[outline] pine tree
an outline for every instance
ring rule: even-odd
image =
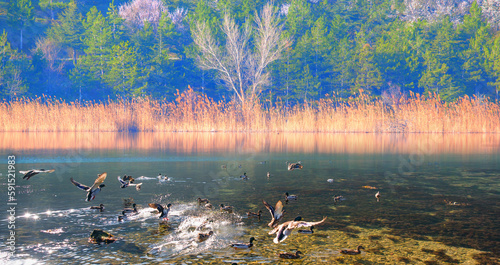
[[[146,85],[143,81],[144,77],[142,72],[138,66],[137,59],[137,53],[135,49],[129,45],[129,42],[122,42],[118,45],[114,45],[112,48],[110,59],[108,63],[108,70],[103,78],[105,83],[112,87],[115,94],[127,97],[142,95],[143,91],[146,87]]]
[[[13,98],[19,96],[27,91],[28,88],[26,80],[24,75],[28,67],[27,64],[27,59],[24,55],[19,53],[11,48],[11,44],[7,41],[7,34],[4,29],[2,36],[1,34],[0,39],[0,95],[5,98]]]
[[[104,76],[109,58],[111,48],[112,32],[112,28],[106,20],[97,9],[94,7],[88,12],[86,17],[82,23],[85,29],[83,42],[85,55],[81,59],[80,63],[82,67],[88,69],[92,79],[98,80]]]
[[[34,19],[34,13],[32,5],[31,0],[12,0],[8,8],[8,13],[10,17],[10,21],[14,27],[20,31],[20,52],[23,48],[23,30],[31,25]]]
[[[474,94],[478,95],[482,92],[486,92],[486,74],[485,67],[486,59],[484,55],[484,46],[491,37],[489,31],[489,27],[486,23],[482,21],[482,15],[480,7],[474,1],[469,10],[469,14],[464,16],[464,21],[457,27],[457,34],[460,41],[461,52],[460,56],[463,61],[462,70],[463,68],[463,76],[467,94]]]
[[[487,27],[482,27],[477,31],[475,36],[472,38],[470,40],[469,46],[467,50],[463,51],[462,55],[464,62],[462,68],[464,71],[464,75],[466,86],[472,91],[465,91],[471,93],[478,95],[481,92],[486,92],[479,89],[484,88],[486,84],[486,76],[485,65],[486,61],[484,47],[490,37],[489,31]]]
[[[371,48],[369,44],[365,44],[361,50],[358,55],[357,64],[357,74],[354,88],[350,89],[353,93],[357,93],[361,89],[368,94],[373,94],[378,93],[381,87],[383,82],[380,71],[375,64],[373,60],[373,54]]]
[[[111,25],[112,31],[112,43],[113,45],[118,44],[121,42],[122,36],[124,32],[124,19],[119,15],[117,7],[114,4],[114,0],[112,0],[108,8],[108,12],[107,12],[109,24]]]
[[[287,30],[291,36],[295,36],[297,38],[301,37],[310,27],[311,19],[312,15],[310,5],[307,1],[303,0],[292,0],[287,16],[286,22],[286,26]]]
[[[81,40],[83,32],[82,18],[80,13],[77,13],[77,8],[76,3],[72,0],[67,7],[60,16],[59,22],[54,24],[47,32],[47,38],[54,40],[63,45],[63,47],[71,49],[72,52],[73,64],[76,65],[77,55],[78,51],[83,51],[83,45]]]
[[[342,38],[331,52],[330,61],[332,76],[330,82],[335,87],[335,91],[342,97],[347,96],[352,85],[354,85],[354,75],[356,62],[355,61],[355,57],[353,52],[354,48],[351,41],[346,37]]]
[[[498,102],[499,97],[500,87],[500,36],[496,36],[490,43],[485,50],[485,55],[487,59],[487,64],[486,71],[489,73],[490,77],[488,84],[489,86],[493,87],[496,94],[496,98]]]

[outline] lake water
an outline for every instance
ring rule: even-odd
[[[10,264],[119,263],[206,264],[291,263],[278,257],[278,253],[300,250],[304,255],[299,261],[305,264],[405,264],[484,264],[499,261],[500,242],[500,134],[268,134],[180,133],[0,133],[2,209],[0,228],[0,262]],[[316,226],[313,234],[298,234],[296,230],[281,244],[273,244],[273,236],[268,235],[270,215],[262,203],[263,199],[273,205],[280,199],[284,202],[284,192],[298,195],[298,201],[286,203],[284,221],[292,220],[299,215],[306,221],[318,221],[327,216],[325,223]],[[15,229],[9,229],[8,162],[9,155],[15,155],[16,181]],[[72,185],[70,178],[90,186],[98,174],[107,172],[106,186],[93,202],[85,202],[85,192]],[[93,229],[103,229],[119,238],[115,243],[98,245],[87,242]],[[172,204],[168,222],[161,222],[147,203]],[[131,175],[144,185],[139,192],[132,187],[121,189],[116,176]],[[126,200],[131,198],[138,205],[139,214],[117,221]],[[33,168],[55,169],[54,173],[39,174],[26,181],[18,171]],[[248,242],[250,237],[255,237],[254,246],[249,250],[235,250],[228,246],[235,242]],[[15,232],[15,256],[8,258],[7,244],[11,232]],[[366,248],[360,255],[342,255],[339,250],[359,246]],[[217,210],[209,210],[197,205],[197,197],[208,198]],[[214,231],[214,235],[205,242],[196,242],[197,233]],[[288,171],[286,162],[302,161],[303,169]],[[233,214],[221,213],[218,208],[219,203],[235,207]],[[263,210],[262,219],[247,218],[246,212]],[[88,208],[103,203],[106,209],[101,212]],[[160,182],[156,177],[160,173],[169,177],[170,181]],[[334,195],[344,196],[345,201],[333,202]],[[245,181],[238,177],[246,172],[249,178]],[[378,203],[375,197],[377,191],[382,195]],[[207,220],[206,228],[195,230]]]

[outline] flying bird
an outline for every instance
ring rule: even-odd
[[[311,226],[309,230],[305,229],[307,230],[298,230],[298,233],[305,234],[312,234],[314,233],[313,228],[314,230],[314,226]]]
[[[96,194],[100,192],[103,187],[105,187],[105,183],[104,185],[103,183],[107,176],[107,172],[105,172],[101,174],[98,174],[98,176],[94,183],[91,187],[89,187],[80,183],[76,181],[72,178],[70,178],[70,180],[74,185],[83,190],[87,192],[86,202],[91,201],[95,199]]]
[[[289,163],[288,165],[288,169],[289,171],[293,171],[295,169],[301,169],[303,168],[303,164],[302,166],[301,161],[299,161],[295,163]]]
[[[29,180],[32,177],[40,173],[51,173],[55,171],[55,169],[48,170],[42,169],[30,169],[32,170],[23,171],[19,171],[19,173],[24,174],[23,179]]]
[[[285,212],[283,208],[283,205],[281,201],[278,201],[275,206],[276,207],[273,207],[263,200],[263,203],[265,206],[269,211],[272,217],[272,219],[268,225],[268,226],[272,228],[275,227],[282,218]]]
[[[131,176],[124,175],[123,180],[125,181],[129,181],[130,183],[134,183],[135,181],[135,179]]]
[[[273,240],[273,242],[277,244],[282,242],[283,241],[292,233],[293,229],[299,228],[302,227],[309,227],[318,225],[322,223],[326,220],[325,216],[321,221],[315,222],[309,222],[301,221],[302,218],[299,215],[295,220],[286,222],[278,226],[271,231],[270,230],[269,235],[276,234],[276,236]]]
[[[170,209],[171,205],[170,203],[164,208],[161,204],[153,203],[149,203],[148,205],[152,208],[153,208],[157,209],[160,214],[159,219],[164,219],[168,220],[168,217],[167,219]]]
[[[126,179],[130,179],[132,177],[128,178],[124,177],[123,179],[118,176],[117,178],[121,185],[121,186],[119,187],[124,188],[131,186],[135,186],[137,191],[141,190],[142,183],[133,184],[133,177],[132,179],[127,181]]]

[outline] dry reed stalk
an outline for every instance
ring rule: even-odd
[[[500,108],[498,103],[483,99],[465,96],[454,102],[445,103],[435,94],[420,95],[410,93],[409,97],[401,97],[388,102],[373,100],[362,93],[356,97],[343,100],[335,96],[294,106],[287,110],[280,98],[272,105],[270,100],[263,103],[258,100],[249,102],[243,106],[234,101],[227,102],[223,100],[216,102],[206,96],[195,92],[190,88],[182,93],[177,92],[175,102],[147,98],[119,99],[98,103],[93,101],[75,102],[68,102],[50,97],[22,98],[0,103],[0,123],[2,131],[84,131],[93,132],[116,131],[177,131],[262,132],[423,132],[439,133],[446,132],[452,133],[473,132],[500,132]]]

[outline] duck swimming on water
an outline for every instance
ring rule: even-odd
[[[359,245],[356,250],[350,249],[341,250],[340,253],[344,254],[353,255],[357,255],[361,253],[360,249],[364,249],[364,247],[360,245]]]
[[[201,242],[206,241],[209,237],[213,235],[214,233],[213,231],[209,231],[209,233],[199,233],[197,238],[199,242]]]
[[[298,200],[298,196],[296,195],[290,195],[287,191],[285,194],[285,199],[286,203],[289,201],[294,201]]]
[[[101,203],[99,206],[91,206],[90,209],[100,210],[98,211],[102,212],[104,209],[104,204]]]
[[[225,206],[224,204],[220,204],[220,210],[224,212],[232,213],[233,207],[231,206]]]
[[[201,203],[206,204],[210,202],[207,198],[206,200],[206,198],[202,199],[199,197],[197,200],[199,205],[203,204]]]
[[[232,247],[236,249],[248,249],[252,247],[253,245],[253,241],[256,239],[253,237],[251,237],[249,241],[249,243],[235,243],[231,244],[231,248]]]
[[[298,255],[303,254],[301,251],[296,251],[295,253],[291,253],[287,252],[281,253],[279,255],[280,258],[287,259],[298,259],[301,257]]]

